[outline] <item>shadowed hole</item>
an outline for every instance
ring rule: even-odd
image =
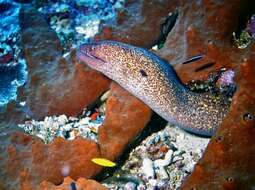
[[[253,115],[249,113],[245,113],[243,116],[243,120],[247,122],[252,121],[254,121],[254,116]]]
[[[166,40],[168,35],[174,27],[176,23],[178,16],[178,10],[175,11],[166,17],[164,21],[162,23],[160,27],[160,34],[159,38],[148,48],[154,47],[152,46],[158,45],[159,49],[162,48]]]
[[[235,32],[238,38],[239,38],[240,35],[242,31],[246,28],[247,22],[252,15],[255,14],[255,1],[243,1],[241,6],[241,10],[238,23],[238,26]]]
[[[234,179],[232,177],[228,177],[227,176],[226,181],[230,183],[234,182]]]
[[[76,185],[74,182],[71,182],[70,186],[70,190],[77,190]]]
[[[216,138],[216,142],[221,142],[225,139],[224,138],[223,136],[219,136]]]
[[[0,13],[3,13],[7,11],[11,8],[11,4],[9,3],[4,2],[0,3]]]
[[[152,116],[151,120],[147,125],[132,141],[123,151],[122,155],[120,156],[119,157],[116,162],[117,164],[117,166],[113,168],[105,168],[94,178],[98,181],[108,180],[105,178],[111,177],[114,173],[114,172],[119,170],[123,165],[128,158],[131,151],[140,144],[141,144],[142,141],[152,134],[161,130],[165,128],[167,124],[167,121],[160,117],[158,114],[154,113]]]

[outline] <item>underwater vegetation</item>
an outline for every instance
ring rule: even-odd
[[[78,62],[75,47],[71,42],[81,37],[86,41],[90,41],[90,33],[77,33],[84,31],[75,24],[83,21],[71,21],[74,17],[59,13],[55,14],[55,10],[60,7],[64,9],[79,10],[67,1],[62,1],[57,3],[53,1],[25,1],[17,0],[15,5],[22,6],[18,15],[19,24],[20,44],[17,49],[22,49],[27,65],[27,82],[21,89],[21,96],[17,96],[17,104],[11,102],[6,105],[7,112],[1,111],[0,120],[1,131],[0,138],[0,189],[76,189],[82,188],[89,189],[107,189],[92,178],[100,181],[110,176],[113,172],[102,167],[92,162],[92,158],[102,158],[116,162],[116,166],[121,166],[121,154],[128,154],[127,149],[134,141],[142,136],[146,126],[150,125],[149,134],[165,127],[167,123],[159,117],[155,118],[151,108],[124,89],[101,74]],[[164,0],[159,2],[155,0],[142,1],[126,0],[117,12],[116,20],[111,23],[107,23],[91,28],[99,31],[94,39],[111,40],[119,41],[149,49],[158,45],[166,31],[169,32],[164,44],[152,51],[173,65],[181,81],[198,90],[225,92],[231,97],[231,105],[228,114],[211,139],[201,159],[195,155],[197,163],[194,169],[182,182],[174,180],[183,189],[252,189],[255,185],[255,148],[254,143],[255,127],[255,96],[254,92],[255,78],[254,58],[255,45],[252,39],[244,49],[239,49],[232,32],[240,39],[242,31],[247,31],[253,39],[253,27],[254,3],[248,0],[202,1],[189,0],[183,1]],[[81,114],[85,107],[94,107],[101,95],[109,89],[110,93],[105,104],[105,117],[97,132],[97,141],[85,138],[77,138],[71,139],[58,137],[46,144],[35,135],[25,134],[21,128],[17,129],[17,125],[32,121],[37,124],[47,116],[58,119],[58,115],[65,114],[67,118]],[[174,166],[169,158],[173,158],[171,151],[176,152],[173,146],[163,147],[160,141],[156,141],[150,149],[146,146],[145,151],[155,151],[149,159],[141,160],[145,166],[156,162],[157,168],[167,163],[170,170]],[[60,33],[62,27],[68,31],[70,25],[56,25],[68,17],[75,27],[70,26],[71,34],[70,41],[66,40],[65,33]],[[208,78],[211,74],[224,71],[213,86]],[[203,55],[202,59],[186,64],[181,64],[197,55]],[[175,22],[170,22],[169,16],[177,10],[178,14]],[[122,178],[128,188],[134,187],[137,181],[132,178],[133,184],[129,183]],[[5,42],[6,51],[0,51],[6,55],[13,46]],[[21,111],[19,105],[21,100],[25,102],[26,112]],[[218,84],[230,85],[230,94],[229,88],[217,89]],[[87,14],[92,8],[84,6],[82,10]],[[0,5],[0,11],[8,10],[9,5],[5,6]],[[159,158],[165,163],[160,165]],[[156,179],[153,184],[158,187]],[[77,122],[67,121],[73,124]],[[84,0],[82,2],[93,2]],[[8,69],[3,70],[8,73]],[[10,81],[15,78],[10,77]],[[108,1],[112,3],[117,1]]]

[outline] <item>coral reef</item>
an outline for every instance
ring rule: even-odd
[[[103,157],[115,160],[125,147],[132,139],[136,135],[140,132],[149,120],[151,115],[150,109],[137,99],[114,83],[111,88],[111,94],[106,103],[106,118],[103,126],[99,128],[98,136],[99,136],[98,144],[89,140],[77,138],[71,141],[67,141],[61,138],[56,138],[53,142],[48,145],[46,145],[36,137],[32,137],[21,133],[12,133],[5,138],[4,145],[2,146],[1,157],[4,158],[0,163],[5,169],[1,171],[1,176],[5,178],[4,180],[0,178],[3,187],[8,187],[8,189],[15,189],[15,187],[25,188],[29,187],[32,188],[44,180],[58,185],[63,179],[64,177],[69,176],[76,180],[79,177],[89,178],[98,173],[101,167],[96,165],[91,162],[91,159],[95,157]],[[120,121],[121,114],[130,116]],[[6,184],[6,181],[10,181],[10,184]],[[6,177],[11,177],[11,179],[6,179]]]
[[[117,21],[116,25],[109,24],[104,27],[102,33],[97,35],[96,39],[107,39],[119,41],[142,47],[149,48],[157,42],[160,38],[161,32],[160,28],[164,28],[166,24],[166,17],[172,12],[174,12],[180,3],[180,1],[172,0],[164,0],[160,1],[154,0],[145,0],[147,1],[139,0],[138,1],[132,0],[127,0],[124,5],[124,8],[119,12]]]
[[[44,121],[36,121],[34,120],[26,121],[25,124],[19,124],[18,126],[24,130],[28,134],[37,136],[42,139],[45,143],[49,143],[53,141],[56,137],[61,137],[68,140],[72,140],[80,136],[81,137],[90,139],[96,141],[97,139],[98,128],[100,127],[103,121],[104,117],[104,116],[98,114],[95,119],[91,118],[95,115],[92,115],[92,117],[86,116],[80,119],[74,117],[70,117],[68,118],[64,115],[48,117],[45,117]],[[96,114],[98,113],[93,113]]]
[[[0,76],[1,74],[0,83],[0,109],[4,109],[3,108],[9,101],[13,101],[17,99],[17,89],[25,83],[27,74],[26,69],[26,63],[21,54],[20,33],[20,29],[18,20],[20,5],[14,2],[1,0],[0,3],[0,34],[1,32],[0,41]]]
[[[104,157],[111,160],[115,160],[144,128],[151,118],[152,113],[148,106],[112,82],[109,97],[107,101],[105,119],[98,132],[98,143],[87,139],[79,138],[69,141],[62,138],[57,138],[47,145],[38,137],[26,135],[22,132],[18,132],[17,125],[28,119],[42,119],[48,115],[59,115],[64,114],[68,116],[80,114],[84,108],[94,103],[101,94],[110,88],[110,81],[100,74],[77,63],[74,49],[68,54],[62,55],[64,49],[56,34],[41,15],[33,9],[23,7],[20,13],[21,34],[25,57],[28,65],[28,80],[25,88],[19,91],[17,102],[11,102],[7,105],[5,110],[1,110],[0,137],[1,143],[0,150],[0,189],[15,189],[58,188],[59,183],[64,188],[82,188],[88,183],[103,189],[98,183],[78,178],[94,178],[103,168],[92,163],[91,159],[95,157]],[[234,41],[233,32],[237,32],[241,26],[248,27],[247,31],[252,37],[253,22],[251,18],[254,12],[249,15],[245,15],[247,7],[254,7],[254,3],[247,0],[205,1],[190,0],[186,1],[141,1],[127,0],[124,5],[125,10],[119,12],[116,25],[106,25],[96,39],[109,39],[121,41],[144,47],[150,48],[157,43],[164,32],[159,31],[167,25],[165,18],[171,13],[178,11],[178,17],[162,48],[157,48],[156,53],[171,63],[175,68],[181,80],[185,83],[195,80],[205,80],[213,72],[217,72],[223,68],[227,70],[218,83],[225,84],[232,80],[232,70],[235,74],[234,81],[238,87],[233,98],[229,114],[212,138],[204,154],[195,167],[193,172],[184,180],[180,189],[254,189],[255,173],[254,157],[255,113],[254,78],[255,74],[254,63],[254,54],[255,48],[253,39],[244,49],[238,48]],[[153,154],[155,160],[161,159],[156,165],[160,166],[172,164],[169,159],[172,154],[171,149],[160,146],[162,154]],[[203,55],[202,59],[186,64],[180,64],[199,54]],[[126,189],[133,188],[138,181],[129,179],[124,185]],[[165,176],[161,166],[160,172],[151,170],[151,176],[157,174]],[[0,11],[5,11],[9,7],[0,3]],[[2,56],[12,52],[7,50],[12,45],[6,44],[6,49]],[[148,157],[151,161],[144,163],[150,166],[155,161]],[[241,17],[247,17],[245,23],[240,23]],[[138,14],[131,16],[134,11]]]
[[[26,120],[24,124],[19,124],[18,127],[22,128],[27,134],[34,135],[42,139],[46,144],[50,143],[57,137],[61,137],[68,140],[72,140],[78,137],[87,138],[97,142],[98,137],[97,136],[99,128],[102,124],[105,117],[105,108],[106,102],[105,102],[109,95],[109,91],[108,91],[102,95],[98,104],[98,106],[94,106],[90,109],[84,109],[82,113],[76,117],[67,117],[66,115],[52,116],[47,116],[41,121],[37,121],[33,119],[31,120]]]
[[[70,47],[74,47],[81,44],[92,40],[99,31],[102,25],[109,23],[116,23],[116,12],[122,8],[124,1],[122,0],[111,1],[103,0],[79,0],[73,1],[69,0],[67,1],[49,1],[38,5],[38,9],[44,16],[50,25],[52,29],[56,32],[61,42],[64,49],[70,49]]]
[[[27,61],[29,74],[27,85],[28,85],[26,102],[31,115],[35,118],[42,118],[43,116],[57,114],[75,115],[81,112],[83,108],[94,102],[101,94],[109,88],[109,81],[102,75],[86,67],[84,67],[77,63],[73,53],[66,57],[62,57],[62,47],[54,31],[50,29],[47,23],[43,17],[33,9],[21,9],[20,18],[22,34],[21,33],[24,50],[24,55]]]
[[[103,156],[111,160],[115,160],[122,153],[125,148],[133,139],[136,136],[142,131],[145,126],[150,120],[152,112],[148,106],[144,105],[140,100],[133,96],[125,90],[115,83],[112,83],[111,88],[111,96],[107,99],[105,119],[103,123],[103,126],[99,128],[98,137],[98,141],[100,145],[100,149]]]
[[[86,139],[76,139],[72,141],[67,141],[61,138],[56,138],[50,145],[46,145],[38,138],[34,137],[18,132],[12,134],[5,140],[5,144],[1,145],[1,160],[0,164],[2,169],[0,172],[0,177],[1,181],[0,186],[3,189],[35,189],[43,181],[47,181],[56,184],[61,184],[64,177],[69,176],[73,179],[78,179],[79,177],[90,178],[100,171],[101,167],[92,163],[90,160],[95,157],[100,157],[100,151],[98,146],[96,143]]]
[[[174,64],[178,74],[184,82],[205,77],[207,77],[209,73],[222,67],[234,69],[238,73],[234,80],[237,84],[237,91],[235,94],[229,114],[212,139],[203,157],[196,167],[194,171],[183,185],[182,189],[198,188],[201,189],[251,189],[254,185],[254,164],[248,160],[254,160],[254,148],[248,145],[254,142],[251,136],[254,135],[254,121],[253,116],[255,112],[254,108],[254,96],[251,91],[254,91],[254,68],[251,66],[254,61],[254,43],[250,44],[245,51],[238,50],[236,46],[233,46],[232,33],[238,26],[238,20],[246,4],[250,6],[248,1],[227,1],[223,2],[204,2],[196,3],[192,2],[187,6],[182,6],[182,11],[183,15],[179,17],[179,19],[171,34],[166,41],[165,46],[158,52],[162,57],[170,61]],[[204,59],[195,63],[184,65],[177,65],[184,59],[195,54],[204,54]],[[244,122],[243,117],[245,113],[252,116],[248,122]],[[204,67],[210,62],[215,63],[209,67]],[[186,31],[186,35],[180,35],[181,31]],[[189,10],[191,5],[192,11]],[[192,22],[195,18],[196,22]]]
[[[13,100],[13,101],[17,99],[17,89],[22,86],[23,86],[27,78],[26,64],[24,60],[25,59],[19,59],[19,62],[14,66],[5,66],[1,67],[0,65],[0,73],[1,77],[0,82],[0,108],[6,106],[6,105],[9,101]]]
[[[236,79],[238,87],[237,91],[234,96],[232,106],[230,110],[230,113],[211,140],[205,153],[202,160],[197,164],[192,174],[183,185],[182,189],[198,188],[205,189],[250,189],[254,188],[255,176],[254,170],[255,166],[253,161],[255,158],[255,147],[250,145],[254,143],[255,128],[254,130],[255,122],[254,116],[255,114],[255,97],[253,92],[255,83],[255,70],[253,66],[255,58],[253,53],[247,54],[247,57],[240,61],[239,69]],[[255,50],[255,44],[247,51],[254,52]]]
[[[8,1],[2,0],[0,2],[0,24],[0,31],[2,35],[1,34],[0,41],[0,66],[11,66],[17,64],[17,62],[20,57],[20,42],[19,44],[20,38],[20,30],[18,18],[19,15],[20,5],[14,2],[7,0]]]
[[[133,189],[145,189],[149,190],[156,189],[177,189],[181,186],[181,181],[189,174],[191,173],[195,164],[201,157],[204,150],[209,142],[209,138],[202,138],[185,132],[183,133],[179,128],[168,125],[162,130],[153,134],[146,139],[130,153],[129,157],[122,167],[113,174],[113,176],[103,181],[103,184],[110,189],[128,189],[129,186],[133,185]]]

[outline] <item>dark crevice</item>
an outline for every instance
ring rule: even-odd
[[[163,47],[163,43],[164,44],[166,40],[168,35],[174,27],[176,23],[178,16],[178,10],[176,10],[165,18],[160,27],[160,35],[157,40],[153,43],[152,44],[150,48],[151,48],[156,45],[158,45],[159,48]]]
[[[195,72],[198,72],[209,68],[213,66],[214,64],[215,66],[215,62],[211,62],[207,63],[195,69]]]
[[[35,0],[14,0],[15,2],[25,4],[31,3]]]
[[[250,113],[245,113],[243,116],[243,120],[247,122],[254,121],[254,116]]]
[[[160,117],[158,114],[154,113],[151,119],[151,120],[143,130],[141,131],[139,135],[137,135],[135,139],[126,147],[121,156],[116,160],[117,166],[113,168],[104,168],[99,174],[95,176],[95,179],[98,181],[102,181],[109,177],[112,177],[115,171],[116,171],[120,170],[123,165],[128,158],[131,151],[136,147],[141,144],[142,141],[152,134],[161,130],[165,128],[167,124],[167,121]]]
[[[2,14],[10,10],[11,8],[11,4],[6,2],[2,2],[1,4],[0,2],[0,14]]]
[[[74,182],[71,182],[70,186],[70,190],[77,190],[76,185]]]
[[[253,14],[255,14],[255,1],[243,1],[240,14],[238,23],[239,23],[237,28],[235,32],[238,39],[243,30],[245,30],[247,25],[248,20],[250,19]]]
[[[101,99],[99,98],[104,95],[104,93],[108,92],[106,91],[102,93],[93,103],[89,104],[83,112],[77,115],[77,119],[78,118],[80,119],[84,117],[84,112],[85,110],[85,113],[90,112],[90,114],[86,116],[90,116],[94,113],[97,112],[99,108],[103,103]]]
[[[61,186],[63,184],[64,180],[65,179],[61,179],[61,180],[55,183],[54,184],[54,185],[59,186]]]

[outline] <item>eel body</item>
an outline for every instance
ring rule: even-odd
[[[189,90],[182,84],[172,66],[151,52],[145,49],[118,42],[110,41],[102,41],[89,44],[81,45],[77,53],[78,59],[84,62],[92,68],[98,70],[134,95],[146,104],[153,110],[169,122],[177,125],[187,131],[202,135],[211,136],[220,124],[228,112],[230,103],[222,96],[217,96],[207,93],[196,93]]]

